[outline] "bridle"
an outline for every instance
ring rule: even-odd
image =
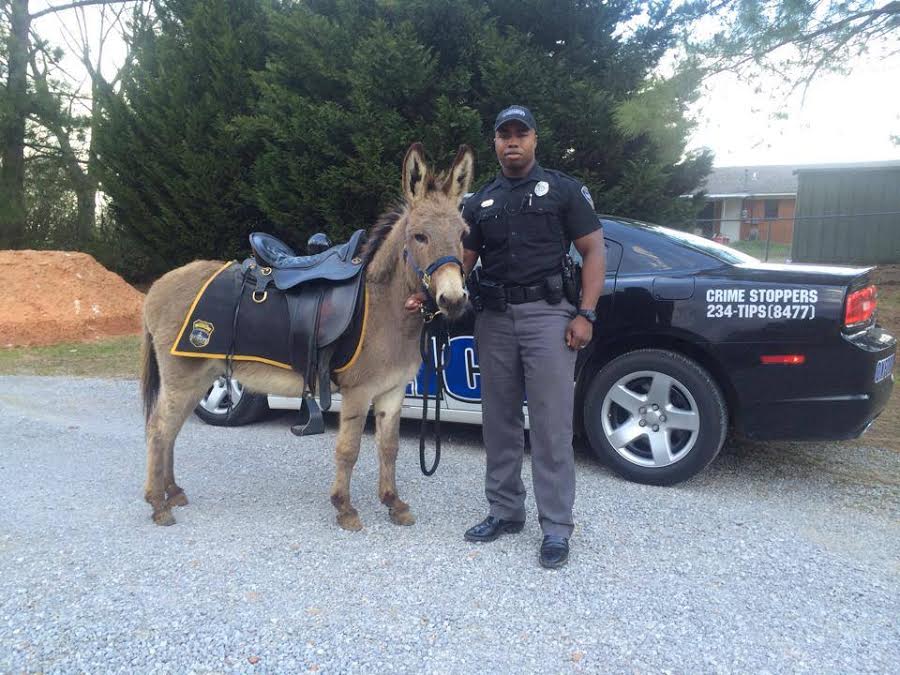
[[[450,364],[449,331],[443,313],[438,306],[432,291],[432,276],[436,270],[447,264],[456,264],[463,278],[465,277],[463,264],[456,256],[443,256],[434,261],[423,270],[418,266],[405,247],[402,255],[415,272],[426,297],[420,310],[424,317],[424,321],[420,338],[420,353],[426,368],[423,384],[423,411],[420,432],[419,455],[420,469],[425,476],[432,476],[438,468],[441,455],[440,415],[443,394],[444,369]],[[429,384],[432,379],[436,380],[434,434],[435,452],[433,464],[430,468],[425,465],[425,443],[428,412]],[[447,357],[445,362],[444,357],[445,352]]]
[[[425,316],[426,324],[431,322],[436,316],[442,313],[438,306],[431,289],[432,285],[432,276],[437,269],[447,264],[456,264],[462,277],[465,278],[463,263],[455,256],[443,256],[434,261],[422,270],[405,247],[403,251],[404,260],[409,263],[419,279],[421,288],[425,291],[426,300],[422,307],[422,312]]]

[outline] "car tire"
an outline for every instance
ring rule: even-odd
[[[269,411],[267,396],[256,394],[245,390],[238,380],[232,379],[230,392],[226,387],[225,376],[219,377],[194,410],[195,414],[206,423],[215,426],[239,426],[252,423],[262,418]],[[229,401],[232,405],[229,415]]]
[[[641,349],[621,355],[604,366],[593,378],[584,397],[584,427],[590,450],[600,460],[626,479],[644,484],[671,485],[687,480],[703,470],[719,453],[727,433],[727,406],[720,388],[706,370],[696,362],[676,352],[658,349]]]

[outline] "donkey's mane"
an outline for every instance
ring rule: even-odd
[[[366,243],[362,255],[364,268],[368,266],[390,234],[393,228],[402,216],[404,209],[403,204],[398,204],[382,214],[369,231]]]

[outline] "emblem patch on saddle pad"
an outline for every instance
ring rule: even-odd
[[[205,347],[209,344],[214,328],[213,324],[204,320],[195,320],[192,325],[192,329],[189,338],[190,343],[197,348],[201,348]]]

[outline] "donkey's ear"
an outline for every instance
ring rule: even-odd
[[[471,185],[474,173],[474,153],[471,147],[467,145],[462,145],[459,149],[444,186],[445,193],[452,198],[457,201],[461,200],[464,194],[468,192]]]
[[[428,176],[429,171],[424,158],[424,149],[421,143],[414,143],[409,148],[404,158],[402,175],[404,196],[409,205],[423,198],[427,190]]]

